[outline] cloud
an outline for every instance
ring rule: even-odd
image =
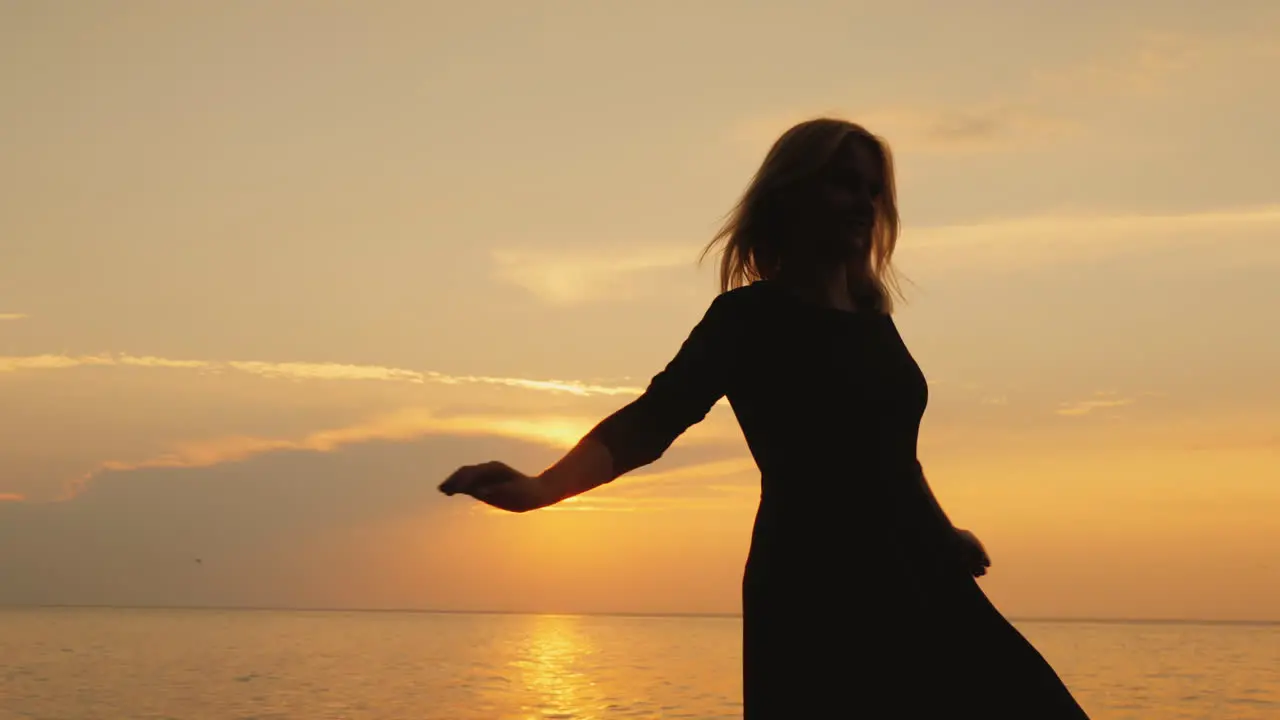
[[[231,436],[175,444],[171,450],[141,460],[100,462],[95,469],[69,483],[59,500],[72,499],[102,473],[169,468],[195,468],[241,462],[266,454],[286,452],[330,453],[348,446],[378,442],[408,442],[431,436],[447,436],[457,438],[495,438],[516,441],[561,451],[570,449],[599,421],[597,416],[544,415],[442,414],[425,408],[406,408],[347,426],[316,431],[294,438]],[[658,472],[638,473],[631,478],[653,483],[721,477],[755,467],[750,460],[735,459],[705,463]],[[712,430],[699,433],[713,443],[725,439]]]
[[[387,367],[328,363],[287,362],[279,363],[255,361],[232,361],[225,365],[232,369],[266,378],[297,380],[374,380],[422,384],[426,379],[426,374],[418,371]]]
[[[1030,109],[1006,104],[994,104],[964,108],[904,108],[866,113],[859,116],[869,129],[885,137],[895,149],[902,152],[947,153],[974,153],[1022,150],[1056,141],[1076,131],[1074,122]]]
[[[595,252],[579,253],[547,253],[528,250],[498,250],[491,253],[495,278],[501,282],[520,287],[547,303],[562,306],[576,304],[605,297],[623,297],[639,276],[646,272],[684,266],[693,267],[697,257],[697,249],[682,245],[674,247],[645,246],[608,253]]]
[[[15,321],[24,319],[28,317],[27,315],[19,313],[0,313],[0,321]]]
[[[1099,397],[1087,400],[1061,403],[1055,413],[1064,416],[1082,416],[1087,415],[1096,410],[1126,406],[1134,403],[1136,399],[1131,397],[1110,397],[1114,393],[1098,393]]]
[[[640,512],[627,513],[617,501],[601,514],[571,511],[572,502],[553,512],[481,515],[481,503],[439,495],[435,484],[460,464],[497,457],[527,469],[551,458],[551,453],[524,443],[494,438],[427,437],[413,442],[345,447],[331,453],[266,453],[239,463],[205,467],[108,473],[72,503],[0,503],[0,604],[85,604],[131,606],[180,606],[344,608],[480,608],[523,611],[678,610],[645,602],[626,578],[645,576],[658,603],[692,575],[722,577],[724,607],[732,607],[737,579],[732,560],[746,541],[742,524],[752,506],[744,491],[735,507],[727,489],[701,488],[682,501],[668,495],[631,501]],[[665,531],[657,543],[650,537],[655,520]],[[710,551],[731,553],[727,565]],[[658,518],[647,512],[661,508],[672,511]],[[609,562],[625,555],[628,563]]]
[[[277,438],[246,436],[232,436],[178,444],[170,451],[138,461],[105,461],[92,471],[70,483],[60,500],[72,499],[101,473],[160,468],[195,468],[240,462],[265,454],[290,451],[328,453],[346,446],[380,441],[405,442],[428,436],[495,437],[521,441],[558,449],[568,449],[577,443],[593,426],[595,419],[563,416],[532,416],[526,417],[471,415],[444,416],[422,408],[408,408],[352,425],[316,431],[297,438]]]
[[[0,503],[9,502],[22,502],[26,499],[24,495],[16,493],[0,493]]]
[[[267,453],[235,464],[175,469],[158,468],[106,474],[73,503],[0,503],[0,604],[234,605],[431,607],[449,604],[450,594],[469,583],[476,590],[491,586],[491,578],[474,576],[478,553],[487,563],[500,562],[512,534],[469,518],[463,502],[447,500],[436,491],[436,482],[457,466],[478,457],[506,457],[521,465],[535,462],[547,453],[520,443],[491,438],[430,437],[386,446],[352,446],[333,453]],[[408,585],[418,588],[412,595],[396,594]],[[458,546],[466,546],[473,554],[457,554]]]
[[[1206,258],[1215,261],[1280,262],[1280,243],[1273,237],[1280,232],[1280,204],[1250,207],[1214,209],[1180,213],[1112,213],[1062,212],[921,227],[905,225],[898,257],[914,262],[1019,267],[1062,261],[1089,261],[1158,250],[1175,246],[1214,246]],[[547,256],[518,274],[516,261],[510,258],[499,261],[499,273],[509,273],[505,281],[522,285],[549,303],[564,304],[587,301],[608,294],[615,295],[619,274],[625,275],[629,268],[643,267],[652,270],[682,266],[687,260],[682,251],[639,251],[633,256],[617,256],[609,263],[590,258],[576,259],[569,255]],[[636,394],[639,388],[607,388],[549,381],[542,389],[587,394]],[[441,375],[436,382],[470,382],[524,386],[525,381],[497,378],[448,379]]]
[[[492,385],[547,392],[562,393],[580,396],[628,396],[641,394],[644,389],[636,386],[620,386],[591,384],[568,380],[535,380],[519,378],[508,378],[485,376],[451,376],[433,372],[427,372],[426,377],[433,382],[450,385],[469,384]]]
[[[1170,214],[1053,214],[952,225],[904,229],[901,246],[903,253],[923,260],[943,259],[953,262],[1032,264],[1060,260],[1090,260],[1156,249],[1173,245],[1214,245],[1214,255],[1225,257],[1222,246],[1234,240],[1255,259],[1280,261],[1280,243],[1275,243],[1273,234],[1280,231],[1280,204],[1259,207]],[[1255,239],[1260,241],[1244,247]]]
[[[1079,212],[1064,212],[923,227],[906,226],[899,246],[902,257],[923,262],[969,263],[988,265],[1032,265],[1056,261],[1086,261],[1155,250],[1176,245],[1214,245],[1213,256],[1227,260],[1246,256],[1251,260],[1280,262],[1280,242],[1275,242],[1274,234],[1280,233],[1280,204],[1251,207],[1218,209],[1181,213],[1144,213],[1110,214]],[[576,295],[548,293],[542,296],[552,302],[581,301],[607,291],[607,271],[595,279],[584,280]],[[558,261],[564,270],[547,270],[548,276],[567,276],[592,265],[563,255]],[[632,394],[638,388],[590,388],[574,385],[591,394]],[[660,267],[655,255],[637,254],[631,266]],[[494,378],[473,378],[476,383],[505,384],[511,381]],[[1232,243],[1236,252],[1224,253],[1222,247]],[[625,259],[616,259],[616,267],[629,267]],[[665,256],[671,260],[679,254],[672,252]],[[521,281],[538,276],[534,271]]]
[[[169,428],[135,451],[115,449],[106,454],[94,449],[67,473],[53,478],[52,493],[40,493],[41,498],[73,499],[104,473],[171,468],[193,468],[240,462],[263,455],[295,452],[326,453],[351,445],[385,442],[404,443],[428,436],[495,438],[519,441],[534,446],[562,450],[572,447],[599,419],[600,411],[567,407],[561,411],[523,413],[474,405],[449,411],[417,404],[352,422],[337,419],[328,429],[283,431],[259,430],[243,433],[236,425],[212,432],[202,423],[186,430]],[[644,392],[642,387],[573,381],[484,376],[459,376],[389,367],[317,363],[222,362],[141,356],[99,354],[82,356],[54,355],[0,357],[0,372],[33,372],[82,367],[143,368],[156,372],[194,372],[215,376],[229,372],[294,382],[327,382],[350,380],[449,385],[485,385],[580,398],[636,396]],[[708,421],[696,433],[695,443],[723,441],[720,424]]]
[[[1072,121],[1054,116],[1027,106],[1004,102],[995,102],[958,107],[908,105],[851,112],[837,111],[803,113],[793,112],[747,121],[731,132],[731,137],[751,152],[757,153],[770,146],[786,129],[799,122],[823,115],[853,118],[869,130],[885,138],[896,153],[928,153],[932,154],[975,153],[1021,150],[1055,141],[1075,132],[1076,126]]]
[[[207,369],[215,368],[216,364],[204,361],[192,360],[176,360],[147,356],[115,355],[94,355],[74,356],[45,354],[32,356],[0,356],[0,372],[14,372],[24,370],[42,370],[61,369],[78,367],[113,366],[160,368]]]
[[[433,371],[421,371],[390,367],[331,363],[239,361],[226,362],[173,359],[149,356],[133,356],[128,354],[71,356],[46,354],[30,356],[0,356],[0,373],[9,372],[63,369],[82,367],[132,367],[200,370],[206,372],[238,372],[270,379],[282,379],[296,381],[314,381],[353,380],[452,385],[486,385],[579,396],[620,396],[639,395],[644,389],[636,386],[592,384],[573,380],[539,379],[467,375],[449,375]]]

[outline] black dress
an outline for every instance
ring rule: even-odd
[[[743,581],[744,656],[744,720],[811,718],[1019,718],[1046,720],[1087,717],[1048,664],[990,603],[959,559],[951,530],[924,493],[916,449],[918,429],[927,400],[927,383],[886,313],[846,312],[805,303],[770,281],[760,281],[718,296],[674,357],[640,397],[601,422],[589,434],[610,448],[618,475],[657,460],[684,430],[701,420],[721,396],[727,396],[762,475],[762,492]]]

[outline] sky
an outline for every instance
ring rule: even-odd
[[[1104,1],[704,2],[79,2],[7,0],[0,15],[0,604],[212,605],[578,612],[735,612],[759,482],[729,408],[720,405],[655,464],[556,508],[510,516],[435,490],[456,466],[498,458],[532,474],[552,462],[600,418],[632,399],[670,357],[716,293],[714,265],[696,259],[778,134],[795,121],[826,113],[850,118],[885,137],[895,152],[904,227],[896,260],[906,282],[896,321],[931,384],[919,456],[952,520],[983,538],[994,564],[981,586],[1010,617],[1280,619],[1280,173],[1274,118],[1280,115],[1280,7],[1272,2]]]

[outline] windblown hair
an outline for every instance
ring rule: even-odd
[[[893,296],[900,294],[891,260],[901,225],[896,203],[892,155],[886,142],[855,123],[837,119],[817,118],[793,126],[775,142],[745,192],[702,256],[721,246],[720,283],[722,292],[763,278],[789,284],[801,292],[816,293],[841,271],[846,272],[853,301],[860,307],[887,313],[893,309]],[[830,200],[832,191],[841,193],[842,202]],[[848,167],[853,157],[856,167]]]

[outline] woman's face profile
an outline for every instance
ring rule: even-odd
[[[824,199],[834,207],[840,209],[851,209],[864,205],[868,199],[879,195],[878,166],[867,143],[856,136],[850,135],[843,141],[822,173],[821,192]]]

